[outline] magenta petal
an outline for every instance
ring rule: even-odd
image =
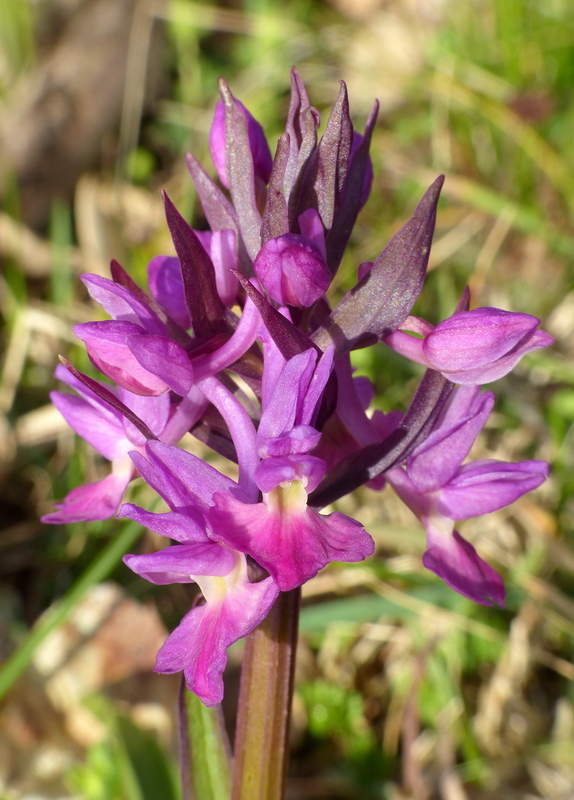
[[[326,473],[326,464],[322,459],[312,456],[299,454],[264,458],[258,465],[255,471],[255,477],[258,488],[265,493],[272,491],[280,484],[294,480],[305,481],[305,493],[311,493],[320,483]]]
[[[311,207],[306,210],[298,217],[298,221],[301,233],[304,238],[310,241],[318,247],[324,258],[326,258],[325,235],[325,231],[318,211]]]
[[[236,232],[232,229],[227,230],[205,231],[194,231],[206,251],[210,255],[215,271],[216,286],[219,295],[226,306],[231,307],[236,300],[239,286],[238,280],[231,270],[237,269],[238,261],[236,239]]]
[[[464,386],[458,386],[451,394],[439,418],[439,422],[437,427],[444,428],[457,424],[461,419],[470,417],[479,412],[483,397],[488,396],[495,398],[492,392],[483,392],[480,386],[472,385],[466,385]]]
[[[126,343],[140,365],[164,382],[171,390],[182,397],[188,394],[192,387],[194,378],[193,369],[187,353],[179,344],[168,337],[147,335],[129,336]]]
[[[474,547],[462,537],[457,531],[453,531],[452,536],[429,536],[431,545],[422,558],[424,566],[439,576],[454,590],[478,603],[489,606],[496,604],[504,606],[505,590],[501,577],[482,559],[478,555]]]
[[[126,555],[123,559],[125,564],[133,571],[150,582],[163,585],[173,583],[188,583],[195,580],[194,575],[206,575],[220,577],[228,575],[236,564],[236,557],[229,549],[210,541],[188,544],[174,545],[154,553],[142,555]]]
[[[90,359],[97,368],[120,386],[136,394],[148,395],[158,395],[169,390],[167,384],[142,366],[130,350],[128,343],[129,337],[142,335],[142,327],[129,322],[103,321],[104,322],[82,323],[74,327],[74,334],[85,343]]]
[[[161,436],[170,419],[171,403],[169,393],[153,396],[137,395],[120,387],[119,392],[120,400],[156,435]],[[136,446],[144,446],[148,439],[126,417],[122,416],[122,423],[127,436]]]
[[[281,305],[287,305],[309,307],[324,294],[330,285],[331,274],[320,250],[315,244],[296,234],[286,234],[267,241],[258,253],[253,265],[253,269],[270,297]]]
[[[258,451],[259,455],[263,458],[271,456],[285,456],[291,454],[302,454],[307,453],[318,444],[321,438],[321,433],[310,426],[306,425],[298,425],[288,432],[272,438],[267,439],[259,446]]]
[[[251,299],[247,298],[237,327],[230,338],[222,345],[213,351],[194,358],[193,363],[194,372],[196,381],[225,369],[243,356],[256,340],[261,323],[261,319],[258,311]]]
[[[509,505],[523,495],[541,485],[548,478],[548,464],[543,461],[531,461],[512,463],[493,460],[480,460],[464,465],[450,483],[437,494],[437,506],[440,512],[451,519],[462,520],[492,512]]]
[[[425,340],[401,330],[396,330],[383,338],[384,343],[396,352],[414,362],[428,367],[432,366],[428,358],[427,359],[423,346]]]
[[[88,403],[83,397],[57,392],[53,392],[49,395],[53,403],[58,409],[70,427],[110,462],[130,448],[130,443],[125,435],[119,413],[116,419],[104,416],[94,405]]]
[[[137,298],[125,287],[101,276],[90,274],[83,274],[81,278],[93,299],[101,305],[104,309],[114,320],[131,322],[142,327],[149,333],[160,335],[167,334],[166,327],[148,305]]]
[[[131,472],[124,472],[120,474],[112,474],[97,482],[91,483],[78,487],[71,492],[59,503],[54,504],[57,510],[42,517],[41,521],[45,523],[56,524],[74,523],[80,521],[104,520],[114,516],[121,502],[123,494],[131,478]]]
[[[462,385],[483,384],[492,382],[506,375],[512,370],[525,354],[533,350],[552,345],[555,340],[543,331],[534,330],[523,338],[514,348],[494,362],[470,369],[445,372],[445,377]]]
[[[227,495],[216,495],[216,504],[207,514],[208,522],[219,538],[235,549],[248,553],[259,563],[267,569],[282,591],[287,591],[300,585],[316,575],[318,571],[332,561],[358,562],[373,554],[374,549],[373,541],[360,523],[338,512],[327,515],[322,515],[310,508],[280,511],[268,508],[265,503],[253,504],[244,504]]]
[[[287,361],[283,367],[277,379],[271,396],[265,404],[258,430],[257,438],[258,442],[262,442],[266,439],[276,437],[292,429],[298,421],[298,412],[301,407],[315,368],[316,351],[312,348],[296,355]]]
[[[470,369],[490,364],[507,354],[526,337],[530,336],[539,324],[539,320],[531,315],[506,311],[489,307],[455,313],[452,317],[438,324],[433,332],[425,338],[423,348],[425,355],[437,370],[451,372]]]
[[[432,432],[414,452],[407,464],[408,475],[418,490],[424,493],[436,490],[445,485],[451,480],[470,451],[475,440],[485,424],[493,408],[494,400],[492,393],[488,392],[481,397],[472,414],[449,425],[442,425]]]
[[[227,660],[227,647],[248,634],[263,620],[278,595],[277,587],[269,578],[259,583],[243,583],[234,587],[221,603],[209,603],[194,608],[185,616],[178,627],[174,630],[158,653],[154,671],[162,673],[174,673],[183,669],[187,687],[192,691],[209,707],[221,702],[223,695],[223,673]]]
[[[241,491],[236,483],[196,456],[177,447],[168,445],[158,441],[151,441],[146,446],[147,459],[137,452],[130,454],[136,467],[150,486],[157,491],[173,510],[195,507],[200,510],[207,509],[212,503],[213,492],[233,492],[240,496]]]
[[[188,508],[185,514],[174,512],[156,513],[147,511],[133,504],[124,503],[118,513],[118,517],[127,517],[137,522],[144,527],[183,544],[211,541],[206,533],[204,520],[200,513]]]
[[[120,412],[113,408],[99,396],[85,385],[62,364],[60,364],[56,367],[55,374],[55,378],[72,388],[83,399],[111,423],[122,420],[123,416]],[[95,381],[96,384],[103,386],[113,394],[117,394],[114,387],[109,384]]]
[[[181,270],[178,258],[174,256],[157,256],[151,260],[148,266],[148,284],[151,295],[160,303],[170,316],[182,329],[187,330],[192,326],[189,313],[185,300]]]
[[[333,368],[334,350],[334,346],[328,346],[319,359],[313,373],[309,384],[305,391],[302,392],[300,416],[297,421],[306,424],[313,424],[318,413],[322,397]]]

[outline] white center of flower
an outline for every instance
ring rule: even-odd
[[[229,573],[225,576],[190,575],[190,578],[198,584],[207,603],[222,603],[229,591],[232,590],[236,583],[246,576],[246,568],[245,557],[240,552],[230,551],[235,553],[236,559],[235,564]]]
[[[301,512],[305,510],[307,503],[308,495],[305,486],[307,480],[297,480],[285,481],[280,484],[274,489],[265,495],[265,500],[270,511],[280,514],[292,512]]]

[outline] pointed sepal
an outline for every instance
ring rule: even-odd
[[[164,199],[166,218],[181,267],[185,299],[195,336],[212,335],[216,333],[229,330],[232,324],[232,317],[218,294],[213,262],[193,230],[177,210],[165,192]]]
[[[346,84],[342,80],[339,95],[330,115],[324,134],[310,158],[302,180],[299,208],[299,214],[311,207],[316,207],[326,230],[332,227],[336,208],[338,204],[348,170],[353,134],[353,129],[350,117]]]
[[[439,176],[426,192],[416,208],[413,216],[394,236],[378,257],[369,271],[350,292],[345,295],[324,323],[313,335],[313,339],[323,350],[331,343],[335,345],[337,356],[354,349],[370,345],[398,328],[408,315],[421,290],[427,267],[436,218],[436,210],[444,176]]]
[[[343,459],[309,497],[309,504],[316,508],[321,508],[348,494],[374,478],[406,460],[416,447],[427,438],[455,386],[439,373],[427,370],[404,417],[396,428],[380,443],[369,445]]]
[[[101,383],[80,372],[69,362],[64,357],[59,356],[60,362],[68,369],[70,373],[95,394],[113,408],[118,411],[142,433],[147,440],[152,440],[157,438],[145,423],[110,391],[105,388]]]
[[[254,259],[260,247],[261,216],[257,206],[254,162],[248,131],[247,120],[240,104],[234,97],[225,81],[220,78],[219,87],[225,110],[225,162],[230,191],[237,214],[241,235],[250,257]]]
[[[364,134],[356,150],[351,156],[349,167],[341,195],[340,202],[335,211],[333,224],[326,238],[327,262],[333,275],[340,263],[349,240],[359,212],[366,199],[372,180],[372,168],[369,155],[369,151],[372,135],[377,119],[380,103],[376,102],[368,118]]]

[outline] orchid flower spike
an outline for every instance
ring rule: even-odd
[[[148,264],[148,296],[116,262],[111,263],[111,280],[91,274],[82,278],[90,294],[111,318],[74,327],[95,368],[114,383],[99,382],[68,365],[55,374],[76,393],[52,392],[52,400],[73,429],[111,463],[111,475],[73,490],[43,521],[57,523],[113,517],[132,478],[138,475],[165,501],[169,510],[158,514],[126,502],[118,513],[174,542],[158,552],[126,555],[125,563],[140,576],[156,584],[191,583],[197,586],[196,600],[157,654],[157,672],[183,672],[186,684],[207,706],[220,702],[228,647],[261,623],[281,592],[298,588],[333,561],[358,562],[372,555],[376,544],[360,522],[327,506],[363,485],[380,490],[388,483],[426,528],[427,546],[422,563],[460,594],[487,605],[504,603],[504,582],[455,528],[458,522],[502,508],[543,483],[549,469],[543,461],[467,460],[492,410],[495,397],[477,386],[505,375],[526,353],[553,343],[534,316],[491,308],[468,309],[467,293],[452,316],[435,326],[410,315],[424,284],[444,176],[437,176],[391,241],[360,264],[358,282],[333,307],[327,294],[373,182],[369,149],[379,107],[375,102],[362,134],[354,130],[345,82],[323,128],[296,69],[292,71],[288,118],[273,158],[262,128],[222,79],[209,140],[218,181],[190,154],[186,160],[210,230],[196,231],[163,193],[166,219],[175,254],[158,256]],[[407,410],[369,411],[374,389],[367,380],[353,375],[350,352],[381,342],[427,368]],[[186,450],[189,433],[229,463],[236,481]]]
[[[165,513],[152,513],[132,504],[125,504],[119,513],[176,542],[174,546],[146,555],[128,555],[123,559],[129,568],[151,582],[158,584],[195,582],[201,590],[205,603],[195,605],[171,634],[158,653],[155,670],[164,674],[183,671],[188,689],[193,690],[208,707],[220,702],[223,696],[223,676],[229,646],[252,631],[266,615],[278,595],[278,588],[270,577],[255,583],[249,580],[246,555],[221,542],[206,524],[206,513],[214,502],[214,496],[241,495],[241,490],[235,483],[204,462],[183,450],[151,441],[145,449],[145,455],[132,453],[134,464],[148,482],[168,504],[170,511]]]

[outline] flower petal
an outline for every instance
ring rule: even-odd
[[[536,328],[540,321],[531,315],[506,311],[497,308],[485,307],[457,313],[437,325],[433,332],[424,339],[423,351],[430,364],[456,382],[473,383],[483,383],[495,380],[509,372],[526,352],[552,344],[553,338]]]
[[[124,492],[131,478],[131,469],[118,473],[113,473],[101,480],[78,487],[71,492],[59,503],[54,504],[57,510],[42,517],[41,521],[45,523],[56,524],[72,523],[81,521],[104,520],[114,516],[120,504]]]
[[[102,321],[103,322],[82,323],[74,327],[74,334],[85,343],[89,358],[97,368],[120,386],[136,394],[148,395],[158,395],[168,391],[168,385],[161,379],[142,366],[129,348],[128,341],[130,337],[142,335],[142,328],[130,322]]]
[[[407,463],[407,471],[410,478],[419,491],[424,492],[434,491],[446,485],[456,474],[490,415],[494,404],[494,396],[489,392],[481,396],[479,404],[473,409],[472,414],[455,422],[449,426],[441,425],[431,433],[415,451]]]
[[[89,403],[82,397],[55,391],[50,393],[51,401],[58,409],[68,424],[76,433],[82,437],[103,456],[110,461],[129,450],[132,445],[125,435],[119,413],[116,420],[107,418],[95,406]]]
[[[144,527],[183,544],[188,544],[194,542],[200,542],[211,541],[206,533],[204,520],[201,514],[191,509],[186,509],[185,514],[174,512],[158,513],[150,512],[130,503],[124,503],[118,513],[118,517],[127,517],[137,522]]]
[[[191,326],[191,320],[185,300],[182,275],[178,258],[174,256],[155,256],[148,265],[148,284],[150,293],[163,307],[174,321],[184,330],[188,330]]]
[[[216,469],[192,454],[177,447],[171,446],[158,441],[150,441],[146,446],[147,459],[137,452],[131,454],[133,462],[144,478],[168,504],[174,511],[193,507],[199,510],[207,509],[212,503],[213,492],[233,492],[241,497],[241,490],[235,482],[223,475]]]
[[[128,336],[127,346],[142,367],[164,382],[171,390],[182,397],[188,394],[193,384],[194,376],[193,369],[188,354],[180,345],[168,337],[147,335]]]
[[[440,512],[451,519],[462,520],[492,512],[509,505],[523,495],[541,485],[548,476],[548,463],[536,460],[514,463],[491,460],[480,460],[464,465],[450,483],[437,494],[436,502]]]
[[[187,687],[192,691],[209,707],[221,702],[223,695],[223,673],[227,660],[227,648],[232,644],[252,631],[263,620],[278,595],[277,585],[269,578],[259,583],[243,583],[235,587],[221,603],[209,603],[193,608],[183,619],[178,627],[174,630],[158,653],[154,671],[162,673],[173,673],[183,669]]]
[[[141,555],[126,555],[123,559],[125,564],[133,571],[150,582],[160,585],[175,583],[188,583],[194,581],[194,575],[206,575],[220,577],[228,575],[236,564],[236,556],[228,549],[216,543],[209,541],[189,544],[174,545],[154,553]]]
[[[268,239],[263,245],[256,256],[253,266],[255,273],[271,299],[282,305],[290,305],[298,307],[309,307],[324,295],[330,284],[331,274],[320,250],[314,243],[296,234],[288,233],[276,238]]]
[[[167,335],[167,329],[151,308],[132,294],[129,289],[109,279],[93,274],[83,274],[81,278],[92,298],[103,307],[106,312],[115,320],[133,323],[143,328],[146,332],[159,335]]]
[[[478,555],[474,547],[454,530],[452,536],[434,535],[429,531],[429,548],[422,557],[424,566],[439,576],[453,589],[460,594],[480,604],[490,606],[497,604],[504,606],[505,590],[501,577],[482,559]]]

